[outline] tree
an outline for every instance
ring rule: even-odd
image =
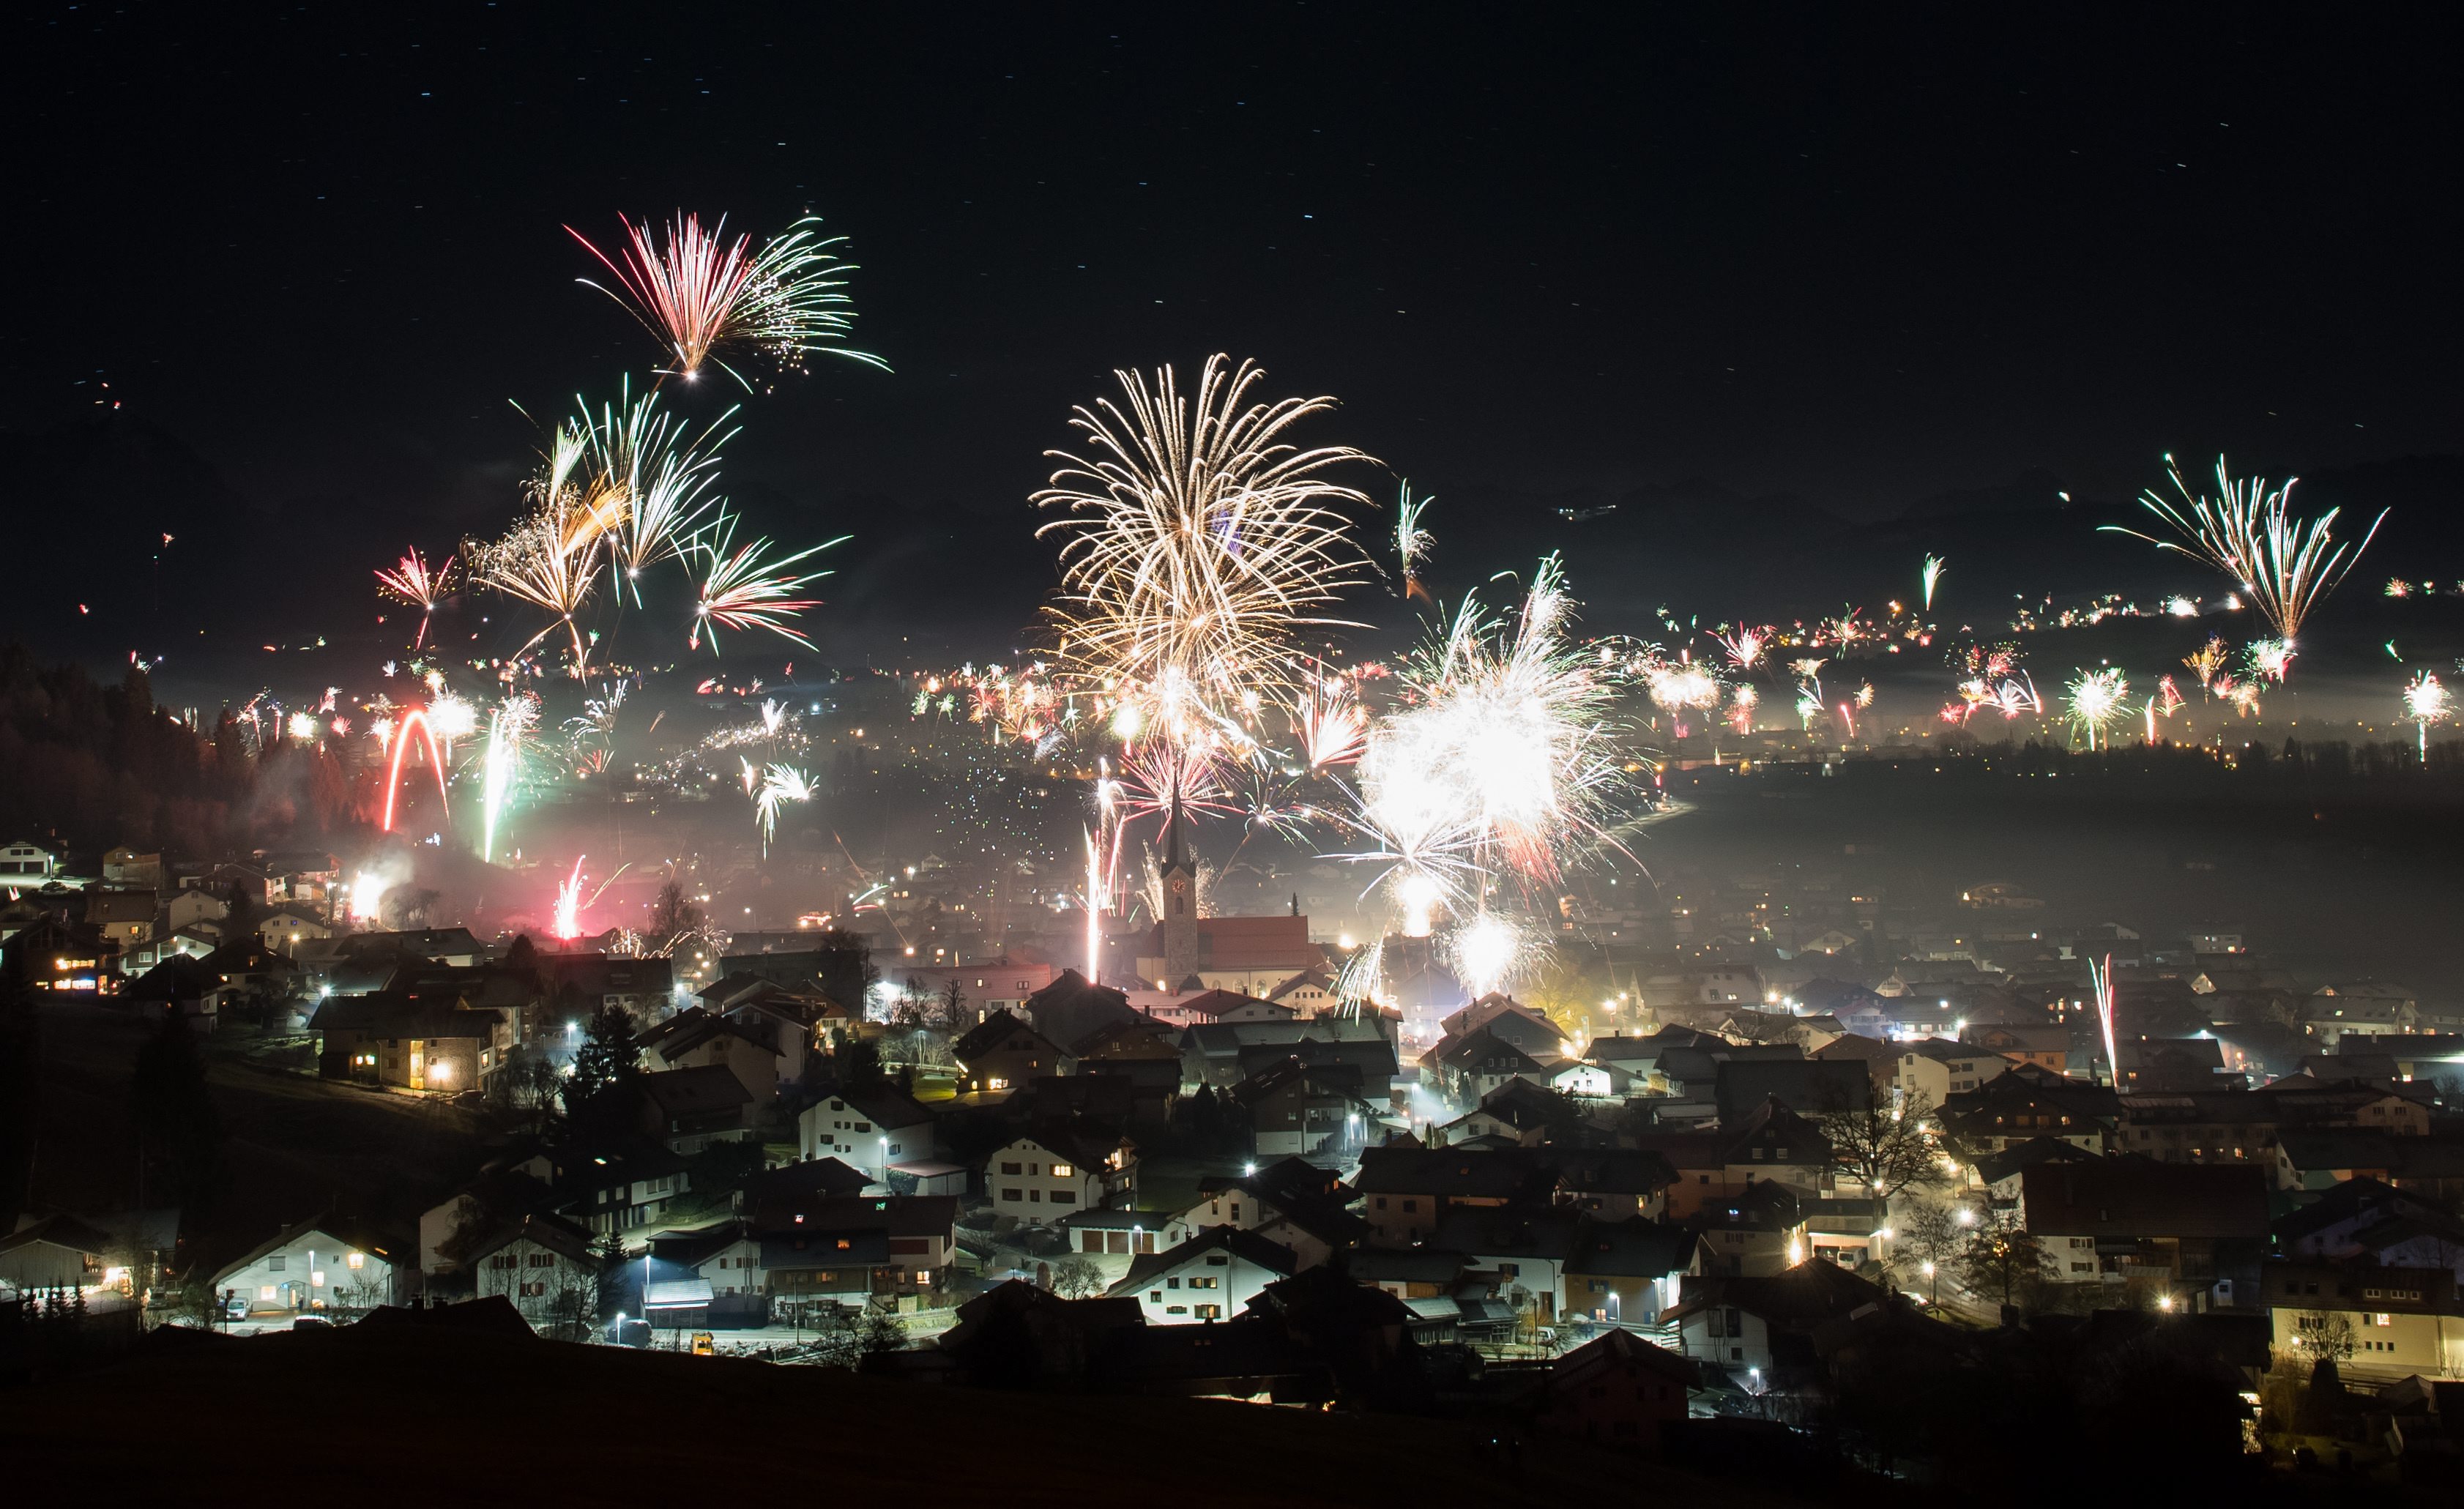
[[[572,1060],[572,1072],[565,1079],[561,1094],[568,1116],[582,1117],[585,1105],[605,1107],[620,1096],[627,1098],[642,1073],[633,1019],[623,1007],[605,1003],[584,1022],[582,1041]]]
[[[604,1323],[613,1317],[627,1303],[627,1284],[630,1276],[622,1237],[611,1231],[601,1234],[591,1244],[591,1251],[598,1263],[596,1276],[595,1319]]]
[[[1974,1219],[1972,1212],[1929,1199],[1916,1202],[1896,1223],[1903,1246],[1932,1270],[1928,1276],[1938,1281],[1942,1269],[1952,1265],[1966,1246]],[[1938,1294],[1938,1287],[1929,1288],[1929,1293]]]
[[[953,975],[941,995],[940,1003],[943,1025],[955,1031],[962,1020],[961,1014],[969,1000],[957,977]]]
[[[697,929],[704,923],[704,914],[688,897],[681,883],[671,877],[659,888],[645,933],[653,953],[668,952],[681,937]]]
[[[1066,1301],[1099,1296],[1108,1287],[1099,1266],[1083,1255],[1070,1255],[1053,1264],[1050,1270],[1050,1291]]]
[[[226,942],[246,940],[256,933],[260,925],[261,896],[252,896],[247,882],[233,881],[228,889],[226,916],[220,921],[221,936]]]
[[[1821,1111],[1814,1120],[1826,1143],[1829,1168],[1837,1175],[1858,1181],[1871,1197],[1886,1202],[1905,1189],[1936,1186],[1946,1181],[1940,1142],[1931,1128],[1932,1102],[1924,1092],[1911,1092],[1894,1105],[1875,1102],[1861,1108],[1839,1108]]]
[[[843,1089],[857,1090],[878,1087],[886,1082],[878,1045],[869,1039],[850,1034],[842,1039],[832,1057],[833,1073]]]
[[[2037,1242],[2011,1213],[2000,1213],[1975,1227],[1959,1252],[1958,1260],[1965,1281],[1977,1291],[1997,1293],[2001,1304],[2008,1305],[2030,1284],[2050,1276],[2051,1260]]]
[[[2348,1317],[2342,1312],[2302,1312],[2294,1318],[2295,1336],[2300,1348],[2314,1359],[2341,1364],[2350,1359],[2358,1348],[2355,1332]]]

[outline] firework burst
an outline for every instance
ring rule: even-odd
[[[808,776],[794,767],[782,764],[772,764],[763,772],[759,787],[755,796],[758,823],[764,856],[774,840],[777,818],[781,807],[788,802],[804,803],[815,796],[815,789]]]
[[[2118,667],[2106,667],[2091,671],[2081,671],[2068,689],[2068,719],[2086,735],[2091,752],[2097,749],[2112,725],[2126,714],[2127,680]]]
[[[2383,511],[2356,545],[2334,544],[2331,533],[2339,509],[2306,521],[2292,514],[2288,498],[2298,479],[2289,479],[2281,489],[2271,489],[2265,479],[2232,480],[2221,455],[2214,470],[2218,497],[2212,498],[2192,492],[2169,455],[2165,459],[2178,500],[2165,498],[2151,489],[2143,494],[2142,504],[2180,538],[2167,539],[2114,525],[2103,529],[2135,536],[2202,562],[2233,579],[2287,645],[2296,640],[2305,620],[2359,560],[2386,515]]]
[[[664,246],[648,221],[638,226],[620,216],[627,240],[613,259],[576,230],[566,229],[616,279],[618,290],[581,279],[615,298],[669,348],[677,376],[695,381],[705,363],[714,363],[745,382],[718,354],[732,347],[763,351],[787,368],[800,369],[808,353],[823,350],[887,370],[881,359],[840,344],[852,330],[853,314],[844,273],[856,270],[834,252],[845,240],[818,236],[819,219],[805,217],[754,253],[748,235],[726,241],[723,218],[705,231],[697,215],[679,213],[670,221]]]
[[[450,553],[442,563],[432,569],[415,546],[410,548],[392,570],[379,569],[374,572],[382,593],[422,610],[422,618],[414,642],[414,650],[421,645],[436,603],[450,592],[455,558]]]
[[[1369,569],[1335,504],[1368,505],[1366,495],[1326,478],[1330,467],[1368,458],[1349,447],[1296,448],[1282,437],[1293,425],[1333,406],[1326,397],[1250,404],[1247,393],[1265,375],[1251,362],[1231,370],[1221,354],[1206,361],[1194,393],[1184,395],[1169,366],[1154,375],[1117,372],[1124,398],[1076,409],[1072,419],[1090,453],[1047,452],[1062,465],[1033,502],[1064,512],[1037,533],[1062,533],[1063,600],[1052,609],[1066,668],[1083,682],[1141,705],[1146,731],[1177,743],[1200,739],[1209,726],[1239,724],[1261,700],[1291,706],[1300,689],[1287,648],[1295,631],[1338,623],[1322,612]]]
[[[1924,607],[1926,612],[1930,612],[1938,583],[1946,573],[1946,563],[1943,558],[1927,555],[1924,560],[1921,576]]]
[[[1419,577],[1419,565],[1433,547],[1433,536],[1420,524],[1421,516],[1434,498],[1415,500],[1407,479],[1400,488],[1396,535],[1398,567],[1405,585],[1404,595],[1407,600],[1416,595],[1429,601],[1430,595]]]
[[[2433,671],[2424,670],[2405,687],[2403,696],[2407,719],[2416,722],[2420,755],[2426,762],[2427,753],[2427,730],[2431,725],[2445,720],[2453,711],[2453,696]]]
[[[736,630],[765,629],[809,648],[813,643],[789,622],[802,610],[819,605],[821,600],[798,596],[809,585],[832,574],[827,571],[798,573],[792,567],[847,540],[844,536],[780,558],[770,559],[771,541],[763,536],[738,548],[732,540],[737,515],[721,512],[705,536],[689,546],[705,563],[688,647],[697,649],[706,631],[716,653],[718,627]]]

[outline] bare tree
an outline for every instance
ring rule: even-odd
[[[2349,1318],[2342,1312],[2302,1312],[2294,1318],[2294,1330],[2300,1348],[2315,1361],[2328,1361],[2341,1364],[2350,1359],[2357,1350],[2357,1338]]]
[[[1960,1250],[1958,1260],[1966,1282],[1981,1292],[1996,1292],[2002,1303],[2007,1305],[2030,1284],[2049,1277],[2053,1263],[2035,1237],[2028,1233],[2014,1215],[2001,1213],[1974,1228]]]
[[[1089,1298],[1102,1294],[1108,1286],[1098,1266],[1083,1255],[1071,1255],[1053,1264],[1050,1274],[1050,1289],[1053,1294],[1067,1300]]]
[[[1906,1189],[1935,1187],[1947,1181],[1941,1143],[1933,1127],[1933,1105],[1930,1097],[1920,1091],[1903,1096],[1896,1105],[1872,1102],[1861,1107],[1820,1110],[1814,1119],[1827,1145],[1829,1169],[1837,1175],[1857,1181],[1870,1196],[1886,1202]]]

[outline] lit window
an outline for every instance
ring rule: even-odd
[[[359,1270],[364,1267],[365,1258],[363,1254],[353,1253],[347,1256],[347,1266],[353,1270]]]
[[[1055,1163],[1051,1169],[1052,1177],[1063,1178],[1073,1177],[1074,1171],[1070,1165]]]

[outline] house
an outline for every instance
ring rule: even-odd
[[[1461,1103],[1477,1102],[1508,1082],[1521,1078],[1544,1089],[1561,1061],[1553,1057],[1544,1060],[1536,1058],[1489,1026],[1483,1026],[1431,1050],[1421,1061],[1422,1077],[1433,1087]]]
[[[1696,1238],[1690,1272],[1765,1277],[1793,1266],[1811,1253],[1853,1269],[1861,1263],[1869,1248],[1873,1211],[1869,1202],[1858,1202],[1863,1221],[1840,1223],[1844,1228],[1818,1243],[1810,1239],[1807,1212],[1814,1207],[1829,1212],[1828,1203],[1803,1200],[1780,1182],[1767,1180],[1751,1183],[1724,1202],[1698,1206],[1685,1223]]]
[[[464,927],[352,933],[341,940],[343,956],[354,958],[413,958],[458,967],[473,967],[487,960],[490,951]]]
[[[1665,1157],[1652,1148],[1573,1145],[1547,1144],[1547,1156],[1555,1170],[1553,1200],[1602,1219],[1621,1219],[1638,1215],[1657,1215],[1664,1209],[1667,1191],[1678,1181],[1678,1173]]]
[[[755,1139],[754,1096],[733,1069],[722,1063],[643,1073],[635,1083],[640,1100],[640,1128],[679,1154],[694,1154],[715,1142]]]
[[[21,879],[48,880],[59,873],[57,854],[29,841],[13,841],[0,849],[0,876],[14,884]]]
[[[1706,1275],[1683,1279],[1680,1302],[1661,1319],[1678,1329],[1683,1355],[1718,1367],[1727,1378],[1756,1393],[1766,1387],[1793,1381],[1776,1363],[1787,1358],[1792,1371],[1812,1362],[1812,1333],[1862,1308],[1891,1303],[1890,1293],[1834,1263],[1811,1258],[1777,1274],[1766,1276]]]
[[[1364,1094],[1374,1095],[1376,1086],[1394,1084],[1399,1070],[1392,1023],[1384,1019],[1334,1018],[1197,1024],[1183,1030],[1180,1039],[1183,1083],[1226,1090],[1266,1066],[1295,1055],[1311,1063],[1349,1062],[1361,1068]]]
[[[1213,1227],[1166,1251],[1134,1258],[1127,1274],[1108,1291],[1108,1297],[1136,1300],[1147,1324],[1183,1324],[1225,1320],[1252,1301],[1270,1283],[1299,1273],[1300,1261],[1292,1250],[1255,1233],[1231,1226]]]
[[[2374,1130],[2348,1129],[2285,1130],[2279,1133],[2276,1158],[2277,1187],[2290,1191],[2321,1191],[2354,1177],[2370,1177],[2407,1192],[2450,1201],[2464,1199],[2464,1141],[2452,1136],[2401,1136]]]
[[[2294,1355],[2334,1358],[2350,1347],[2339,1366],[2359,1377],[2383,1382],[2414,1375],[2451,1380],[2464,1370],[2464,1301],[2454,1271],[2446,1267],[2380,1267],[2364,1263],[2303,1263],[2269,1264],[2264,1277],[2264,1302],[2271,1312],[2275,1345]]]
[[[458,1001],[390,993],[328,998],[317,1010],[307,1027],[315,1042],[320,1075],[439,1094],[477,1090],[516,1045],[512,1029],[501,1011],[462,1009]]]
[[[1995,1053],[2013,1061],[2035,1064],[2057,1075],[2067,1074],[2070,1051],[2070,1028],[2058,1023],[1969,1022],[1959,1034],[1962,1044]]]
[[[1585,1219],[1578,1224],[1565,1266],[1569,1312],[1588,1315],[1597,1323],[1624,1326],[1657,1326],[1661,1314],[1679,1303],[1682,1277],[1692,1266],[1699,1236],[1684,1226],[1631,1216],[1622,1220]]]
[[[757,1104],[766,1104],[777,1095],[781,1066],[777,1036],[765,1023],[748,1024],[694,1006],[679,1012],[643,1031],[636,1039],[650,1068],[663,1070],[717,1065],[733,1071]]]
[[[1134,1020],[1108,1022],[1067,1045],[1082,1077],[1109,1076],[1128,1082],[1133,1091],[1133,1114],[1143,1119],[1164,1120],[1181,1088],[1183,1064],[1179,1032],[1163,1023],[1140,1017]]]
[[[465,1267],[469,1245],[531,1214],[553,1212],[561,1202],[548,1182],[555,1174],[554,1163],[548,1156],[533,1150],[519,1149],[491,1162],[473,1180],[423,1213],[419,1221],[417,1266],[423,1276],[442,1275]]]
[[[288,1228],[212,1273],[209,1286],[213,1294],[236,1297],[253,1312],[364,1311],[395,1301],[397,1251],[393,1243],[354,1222],[321,1216]]]
[[[961,1067],[958,1087],[961,1093],[1004,1092],[1031,1078],[1068,1075],[1075,1071],[1075,1059],[1008,1010],[996,1010],[951,1045],[951,1053]]]
[[[1615,1101],[1625,1097],[1638,1085],[1632,1074],[1615,1065],[1586,1061],[1578,1061],[1562,1066],[1549,1079],[1548,1088],[1561,1095],[1593,1102]]]
[[[157,915],[156,893],[150,890],[110,889],[94,888],[83,892],[83,920],[110,947],[122,953],[135,953],[153,938]]]
[[[1808,1196],[1817,1196],[1831,1181],[1830,1148],[1815,1123],[1772,1098],[1731,1128],[1702,1131],[1654,1131],[1637,1135],[1638,1145],[1663,1157],[1676,1175],[1664,1197],[1667,1215],[1687,1218],[1702,1207],[1724,1205],[1757,1182],[1775,1181]]]
[[[572,1016],[586,1016],[602,1008],[616,1007],[640,1019],[654,1019],[682,1004],[671,959],[661,956],[634,957],[594,952],[562,953],[540,951],[534,965],[545,999],[553,1010]],[[438,959],[432,945],[416,950],[424,956]],[[438,962],[468,963],[476,959],[456,955]],[[406,940],[425,934],[396,934]]]
[[[1359,1069],[1342,1064],[1312,1065],[1294,1056],[1233,1087],[1233,1100],[1251,1119],[1257,1154],[1262,1158],[1300,1157],[1348,1163],[1364,1146],[1379,1110],[1364,1097]]]
[[[1498,1208],[1512,1203],[1544,1202],[1556,1178],[1555,1167],[1539,1150],[1520,1148],[1487,1151],[1410,1147],[1380,1147],[1364,1149],[1354,1180],[1360,1211],[1377,1242],[1398,1246],[1417,1245],[1432,1234],[1446,1212],[1461,1208]]]
[[[1942,1105],[1952,1093],[1972,1091],[2009,1067],[2012,1061],[1996,1051],[1935,1038],[1929,1038],[1900,1043],[1893,1086],[1903,1102],[1922,1093],[1932,1105]]]
[[[2042,1135],[2073,1143],[2086,1152],[2102,1153],[2121,1114],[2121,1103],[2111,1088],[2067,1078],[2033,1064],[2014,1064],[1972,1091],[1955,1092],[1941,1104],[1944,1134],[1977,1157]]]
[[[74,1215],[43,1215],[0,1237],[0,1282],[14,1290],[101,1290],[128,1281],[128,1261],[114,1262],[111,1234]]]
[[[661,1222],[671,1205],[691,1187],[688,1160],[658,1143],[636,1138],[590,1146],[569,1146],[561,1149],[550,1180],[558,1200],[556,1211],[597,1234],[627,1232]]]
[[[2435,1203],[2370,1178],[2357,1177],[2338,1184],[2276,1220],[2271,1231],[2273,1253],[2295,1260],[2344,1263],[2359,1261],[2387,1267],[2441,1267],[2464,1279],[2464,1223]]]
[[[1577,1231],[1585,1218],[1567,1209],[1531,1204],[1497,1207],[1458,1206],[1441,1215],[1427,1241],[1432,1248],[1463,1254],[1467,1260],[1466,1281],[1485,1283],[1489,1297],[1507,1302],[1518,1316],[1533,1317],[1535,1324],[1548,1324],[1569,1312],[1568,1266],[1573,1258]]]
[[[1526,1080],[1513,1079],[1484,1095],[1476,1108],[1444,1126],[1448,1143],[1460,1143],[1482,1137],[1495,1136],[1527,1146],[1558,1141],[1599,1140],[1599,1129],[1592,1124],[1581,1107],[1562,1094]]]
[[[2376,981],[2321,987],[2300,1005],[2297,1026],[2330,1051],[2335,1051],[2345,1038],[2355,1036],[2401,1036],[2420,1031],[2420,1008],[2411,992],[2403,987]]]
[[[868,1304],[876,1289],[876,1272],[891,1264],[890,1237],[886,1227],[821,1231],[790,1226],[762,1233],[759,1262],[770,1293],[772,1323],[811,1319],[816,1310]]]
[[[1901,1082],[1900,1067],[1903,1050],[1901,1045],[1858,1034],[1845,1034],[1810,1052],[1807,1057],[1813,1061],[1835,1062],[1853,1061],[1864,1064],[1873,1083],[1873,1095],[1878,1099],[1886,1098],[1896,1091]]]
[[[996,1011],[1005,1011],[1041,1023],[1041,1018],[1025,1009],[1034,997],[1059,982],[1066,972],[1047,962],[1030,962],[1006,956],[989,962],[931,966],[896,965],[885,972],[885,977],[913,999],[932,998],[946,1003],[955,985],[961,1004],[960,1018],[949,1024],[953,1030],[961,1030]]]
[[[760,1264],[762,1243],[757,1227],[743,1217],[731,1217],[697,1228],[655,1234],[649,1242],[652,1272],[666,1274],[672,1280],[688,1278],[700,1280],[709,1290],[704,1318],[706,1324],[764,1324],[768,1318],[768,1279]]]
[[[877,1183],[886,1183],[892,1167],[932,1163],[938,1155],[935,1117],[910,1096],[887,1084],[866,1091],[834,1091],[818,1098],[798,1116],[800,1156],[807,1160],[830,1156],[864,1171]]]
[[[836,1195],[805,1202],[769,1231],[770,1235],[806,1234],[880,1236],[881,1258],[873,1264],[874,1293],[893,1293],[902,1288],[923,1290],[936,1287],[946,1277],[957,1249],[956,1230],[958,1203],[955,1196]]]
[[[1469,1034],[1485,1028],[1502,1040],[1539,1060],[1573,1058],[1573,1044],[1562,1030],[1544,1014],[1520,1003],[1500,992],[1483,996],[1440,1022],[1441,1038],[1430,1052],[1441,1055]]]
[[[167,926],[174,932],[205,925],[218,924],[228,917],[230,909],[228,902],[212,890],[203,887],[188,887],[176,892],[165,908]]]
[[[1215,1226],[1228,1226],[1260,1234],[1293,1251],[1303,1271],[1356,1248],[1369,1230],[1366,1221],[1347,1208],[1355,1194],[1329,1170],[1296,1157],[1287,1157],[1236,1178],[1201,1179],[1199,1201],[1165,1224],[1166,1245],[1178,1243]]]
[[[862,1017],[816,994],[800,993],[754,973],[729,973],[698,993],[699,1007],[769,1043],[777,1060],[776,1075],[782,1083],[801,1084],[835,1037],[847,1033]]]
[[[2043,1162],[2022,1170],[2019,1217],[2055,1267],[2047,1277],[2056,1282],[2151,1283],[2168,1294],[2179,1287],[2207,1293],[2218,1305],[2253,1304],[2257,1268],[2269,1237],[2268,1180],[2256,1167],[2179,1165],[2119,1158],[2079,1162]]]
[[[1053,1224],[1078,1211],[1107,1205],[1134,1192],[1135,1147],[1125,1137],[1106,1137],[1054,1125],[1020,1136],[997,1150],[986,1162],[983,1174],[996,1216],[1033,1227]]]
[[[255,930],[270,950],[287,957],[292,957],[305,941],[332,938],[335,934],[334,926],[322,915],[302,904],[287,903],[263,914],[255,923]]]
[[[1212,989],[1195,993],[1139,992],[1129,995],[1128,1005],[1153,1019],[1178,1028],[1204,1022],[1292,1021],[1300,1016],[1297,1006],[1249,995],[1234,990]]]
[[[1837,1111],[1861,1111],[1873,1104],[1873,1080],[1863,1062],[1798,1058],[1781,1059],[1724,1057],[1716,1067],[1713,1082],[1713,1101],[1722,1126],[1734,1126],[1773,1100],[1808,1117]]]
[[[2185,1039],[2145,1038],[2118,1040],[2115,1047],[2114,1083],[2118,1091],[2190,1092],[2237,1086],[2241,1082],[2227,1080],[2222,1044],[2212,1037]]]
[[[476,1298],[500,1297],[510,1301],[537,1331],[569,1340],[584,1340],[595,1328],[603,1258],[592,1249],[592,1235],[578,1224],[548,1214],[531,1214],[475,1237],[462,1255]]]
[[[1664,1429],[1689,1415],[1689,1391],[1697,1378],[1696,1364],[1622,1329],[1612,1329],[1555,1360],[1540,1391],[1533,1424],[1551,1433],[1588,1444],[1649,1452],[1658,1450]]]

